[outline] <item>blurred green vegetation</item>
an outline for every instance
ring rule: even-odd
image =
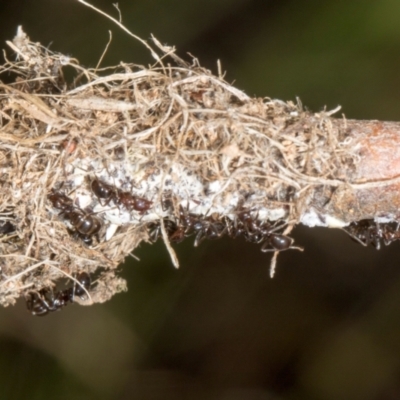
[[[261,253],[258,247],[238,240],[218,240],[193,248],[191,239],[176,247],[182,268],[174,271],[163,243],[142,246],[135,252],[142,261],[129,260],[121,268],[121,274],[129,280],[129,292],[117,296],[107,304],[90,307],[69,306],[61,312],[40,319],[30,316],[22,302],[15,307],[0,310],[0,399],[208,399],[385,400],[400,399],[400,291],[399,246],[395,244],[378,252],[351,242],[342,231],[297,228],[296,241],[306,247],[305,253],[286,252],[279,257],[277,275],[272,281],[268,278],[269,256]],[[137,35],[148,39],[152,32],[161,42],[177,46],[180,55],[193,54],[208,68],[217,71],[216,60],[220,59],[228,80],[250,95],[294,100],[298,96],[306,106],[315,111],[340,105],[347,118],[397,120],[400,100],[400,3],[393,0],[328,0],[323,2],[315,0],[191,0],[119,0],[123,23]],[[0,38],[2,43],[14,36],[17,25],[21,24],[33,40],[76,58],[89,67],[96,65],[108,40],[108,30],[112,30],[113,41],[102,65],[116,64],[121,60],[143,64],[153,62],[145,49],[107,20],[72,0],[1,0],[0,5]],[[93,0],[94,4],[111,14],[118,15],[110,0]]]

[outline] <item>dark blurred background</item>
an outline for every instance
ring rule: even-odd
[[[237,239],[203,243],[195,249],[191,239],[176,247],[182,267],[178,271],[173,268],[163,244],[143,245],[135,253],[141,261],[128,260],[121,268],[121,274],[129,281],[129,292],[117,296],[106,304],[89,307],[69,306],[61,312],[43,318],[31,317],[22,301],[15,306],[0,310],[0,399],[101,399],[161,399],[262,400],[266,399],[317,400],[400,400],[400,249],[398,243],[378,251],[355,244],[340,230],[298,227],[295,232],[296,243],[306,246],[304,252],[291,251],[280,254],[276,276],[272,281],[268,275],[270,257],[260,252],[259,247]],[[340,104],[347,118],[400,120],[400,2],[391,0],[130,0],[119,0],[123,23],[136,34],[147,40],[153,33],[163,44],[176,45],[182,58],[189,52],[199,58],[203,65],[216,72],[218,58],[227,72],[226,79],[250,95],[295,100],[297,95],[310,110],[332,109]],[[121,61],[145,64],[154,62],[144,48],[103,17],[73,0],[0,0],[0,48],[6,48],[5,41],[14,37],[18,25],[22,24],[32,40],[79,59],[86,66],[95,66],[105,47],[112,29],[113,40],[102,65],[113,65]],[[93,4],[118,17],[111,0],[93,0]]]

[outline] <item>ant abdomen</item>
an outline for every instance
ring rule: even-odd
[[[92,180],[91,184],[91,188],[93,192],[98,198],[103,199],[110,199],[113,193],[113,190],[111,186],[101,181],[96,178],[96,179]]]
[[[96,217],[92,215],[83,213],[81,210],[75,210],[67,214],[68,219],[74,227],[79,233],[83,235],[90,236],[97,234],[100,230],[102,225],[100,220]]]
[[[76,295],[80,297],[86,295],[91,285],[91,278],[89,274],[85,272],[82,272],[77,274],[76,278],[79,284],[75,283],[74,290],[74,295]]]
[[[91,245],[92,241],[91,236],[98,234],[102,226],[100,219],[93,215],[85,212],[73,204],[73,200],[64,194],[59,192],[52,191],[48,196],[53,205],[53,207],[61,211],[60,215],[64,216],[64,218],[68,220],[72,226],[76,230],[76,234],[86,245]]]
[[[293,243],[293,239],[287,236],[279,234],[271,233],[269,237],[268,241],[272,248],[278,251],[282,251],[287,250],[290,248]]]

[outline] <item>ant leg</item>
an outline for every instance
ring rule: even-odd
[[[267,246],[270,246],[269,239],[267,239],[262,245],[261,247],[261,251],[264,252],[276,252],[277,250],[273,248]]]
[[[196,235],[194,243],[194,247],[198,247],[201,242],[205,239],[205,236],[202,230],[199,230],[197,234]]]
[[[159,224],[155,223],[150,223],[148,226],[148,231],[149,239],[151,242],[152,243],[156,243],[156,242],[159,238],[161,235],[161,228]]]
[[[53,289],[50,289],[45,291],[42,297],[43,302],[51,313],[58,310],[59,309],[58,305],[58,301],[56,299],[57,295],[54,295]],[[49,291],[51,293],[51,297],[49,299],[47,296],[48,293],[49,295]]]
[[[212,240],[221,238],[225,233],[227,231],[227,227],[225,225],[225,227],[220,224],[221,225],[217,226],[211,224],[206,230],[206,235],[204,236],[208,239]]]
[[[53,303],[55,310],[60,310],[60,309],[68,304],[68,302],[72,302],[72,293],[71,289],[65,289],[67,290],[60,291],[55,295]]]
[[[37,316],[44,316],[48,314],[50,310],[48,309],[47,304],[38,293],[29,293],[28,297],[26,299],[26,305],[28,310],[32,315]]]
[[[180,227],[177,227],[169,236],[170,241],[176,243],[180,243],[183,241],[186,236],[184,229]]]

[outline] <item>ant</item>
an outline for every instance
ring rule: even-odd
[[[141,197],[133,195],[128,192],[122,191],[96,178],[91,181],[91,188],[93,193],[100,199],[106,200],[106,206],[111,202],[109,201],[114,201],[115,204],[119,205],[121,204],[128,209],[133,209],[141,214],[143,214],[151,208],[153,202]]]
[[[90,214],[85,213],[84,211],[74,206],[71,198],[62,193],[56,192],[53,191],[48,197],[52,203],[54,208],[60,210],[62,215],[70,222],[77,232],[77,236],[81,238],[86,244],[91,245],[92,243],[91,236],[98,234],[102,226],[100,219]]]
[[[82,272],[76,275],[77,282],[74,283],[73,287],[54,293],[52,289],[44,288],[36,292],[30,292],[26,298],[26,303],[28,311],[30,311],[33,316],[44,316],[51,312],[58,311],[69,303],[73,303],[76,295],[82,299],[83,299],[91,285],[91,280],[90,275],[85,272]]]
[[[208,218],[203,220],[199,220],[193,225],[193,229],[196,233],[195,241],[194,242],[194,246],[197,247],[204,239],[208,239],[212,240],[221,238],[227,231],[227,225],[214,217],[216,216],[211,216]]]
[[[250,210],[243,209],[237,213],[234,221],[229,221],[228,228],[229,233],[231,237],[235,238],[241,235],[243,235],[246,241],[257,244],[263,242],[267,238],[271,231],[271,227],[269,223],[265,221],[261,221],[252,215]]]
[[[181,205],[179,205],[179,213],[177,217],[175,217],[175,222],[167,218],[164,219],[164,223],[166,228],[169,239],[173,242],[181,242],[184,238],[189,236],[194,233],[194,230],[198,230],[202,228],[195,229],[195,225],[199,223],[199,217],[195,215],[188,212],[188,208],[186,209]],[[172,212],[175,210],[173,201],[170,195],[162,199],[161,204],[163,211],[169,210]],[[159,223],[153,223],[149,225],[151,238],[157,240],[160,235],[161,229]]]
[[[193,234],[196,234],[194,245],[196,247],[205,239],[216,239],[220,237],[225,233],[226,229],[222,224],[213,217],[200,219],[200,217],[194,214],[190,213],[180,205],[179,208],[179,215],[177,225],[177,229],[170,236],[171,241],[180,242],[185,238]]]
[[[383,244],[388,245],[394,241],[400,239],[399,223],[395,228],[388,224],[380,224],[371,219],[365,219],[356,222],[352,222],[350,225],[343,229],[350,237],[356,241],[364,246],[373,245],[378,251],[381,247],[381,243],[383,240]]]
[[[285,235],[274,233],[280,227],[272,227],[268,221],[261,221],[257,218],[252,216],[251,211],[243,209],[237,213],[237,218],[229,228],[231,236],[238,237],[241,233],[247,241],[254,243],[262,243],[261,250],[262,252],[277,251],[282,251],[290,249],[294,241],[293,239]]]
[[[182,242],[187,235],[186,234],[185,230],[174,222],[168,219],[164,219],[164,223],[168,236],[169,240],[172,242],[178,243]],[[149,237],[151,242],[154,243],[162,236],[161,231],[161,226],[159,222],[155,222],[148,224],[149,232]]]
[[[141,214],[143,214],[150,209],[150,208],[153,203],[153,202],[146,199],[130,194],[132,193],[126,192],[118,191],[118,197],[116,203],[117,204],[121,204],[127,208],[128,209],[132,208],[133,209],[137,211]]]
[[[344,228],[345,231],[351,238],[364,246],[371,245],[375,247],[379,250],[381,245],[382,233],[380,227],[372,220],[365,219],[360,221],[351,223],[348,227]]]

